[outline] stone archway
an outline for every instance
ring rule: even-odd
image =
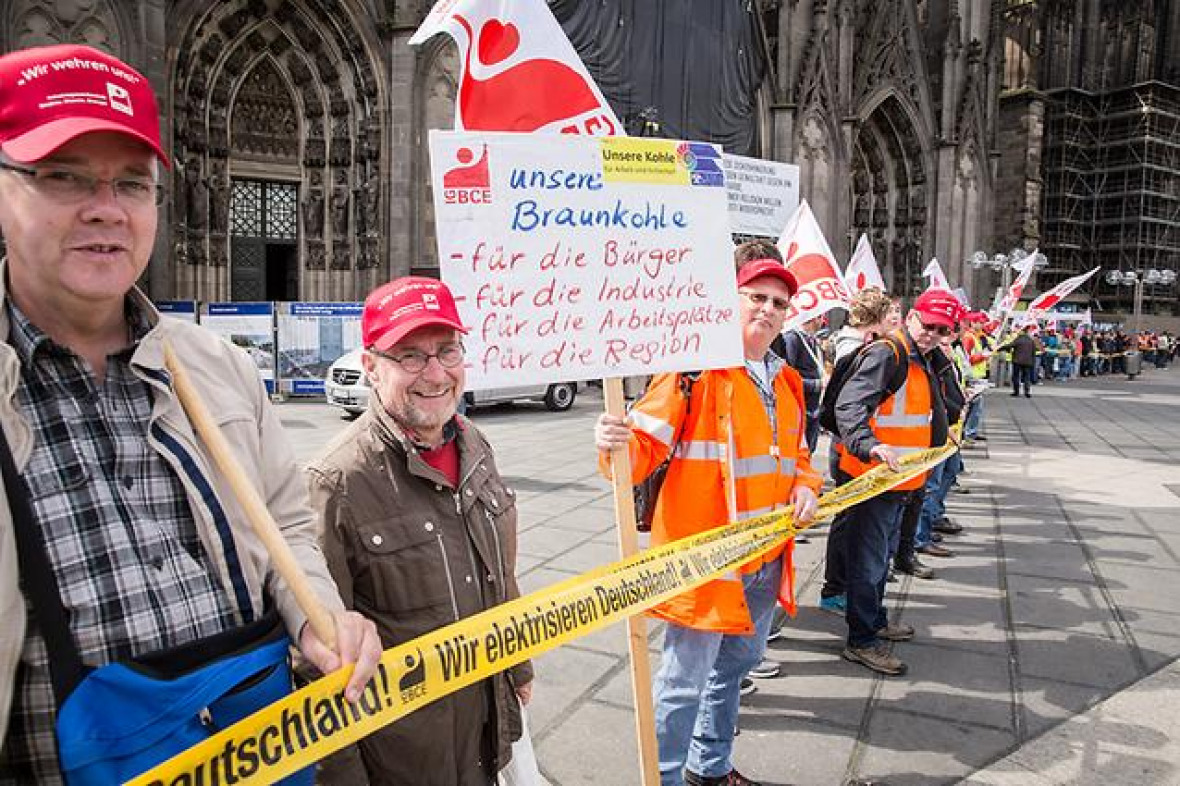
[[[929,225],[928,180],[917,133],[896,96],[890,95],[881,102],[858,128],[853,145],[851,191],[853,236],[867,233],[872,243],[891,293],[902,296],[914,294],[923,289],[921,275],[928,245],[927,230]]]
[[[177,272],[178,296],[208,300],[233,296],[232,248],[229,206],[237,182],[287,183],[294,186],[298,201],[293,256],[301,299],[354,300],[370,288],[386,255],[388,189],[381,162],[389,120],[383,95],[381,68],[363,22],[350,16],[349,4],[316,0],[288,0],[272,11],[256,0],[236,0],[202,7],[183,28],[174,52],[173,149],[177,159],[175,249],[184,263]]]

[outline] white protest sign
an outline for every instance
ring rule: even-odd
[[[741,365],[742,355],[737,296],[720,151],[715,145],[656,139],[431,131],[430,144],[441,275],[455,294],[467,334],[468,387],[472,389]]]
[[[790,164],[727,154],[722,158],[728,193],[730,232],[735,233],[777,238],[798,206],[799,200],[799,167]]]

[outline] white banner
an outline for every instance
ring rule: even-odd
[[[799,205],[799,168],[795,165],[727,154],[722,157],[728,193],[730,228],[732,233],[776,238]]]
[[[460,59],[460,71],[454,128],[472,131],[545,131],[598,135],[620,135],[623,128],[544,0],[439,0],[408,43],[418,45],[443,31],[457,43]]]
[[[936,258],[932,258],[922,273],[923,277],[929,278],[928,290],[935,289],[951,291],[951,286],[940,264]]]
[[[799,290],[792,299],[783,330],[796,327],[835,308],[846,308],[850,300],[841,272],[828,243],[806,200],[802,200],[777,243],[777,247],[783,255],[787,267],[798,280]]]
[[[430,143],[440,265],[443,278],[454,291],[468,332],[467,340],[470,389],[741,365],[742,353],[736,285],[719,148],[710,144],[646,138],[502,134],[431,131]]]
[[[883,292],[888,291],[866,233],[862,233],[860,237],[844,274],[844,280],[850,295],[854,295],[868,288],[874,287],[879,289]]]

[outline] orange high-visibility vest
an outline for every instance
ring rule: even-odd
[[[893,447],[903,455],[931,447],[932,430],[931,425],[933,404],[931,390],[932,383],[926,371],[919,364],[909,361],[906,381],[898,391],[884,399],[870,418],[870,427],[879,441]],[[865,463],[844,448],[842,444],[837,446],[840,469],[853,477],[858,477],[881,462],[875,459]],[[913,490],[923,487],[927,473],[923,473],[893,488],[896,490]],[[911,342],[906,339],[904,346],[909,346]]]
[[[787,506],[796,482],[806,485],[818,494],[823,478],[812,469],[805,439],[805,405],[801,378],[792,368],[784,367],[774,379],[777,440],[756,386],[744,368],[704,371],[693,385],[687,413],[676,374],[658,374],[630,414],[633,435],[631,450],[634,482],[643,479],[667,457],[679,428],[680,439],[656,504],[652,526],[652,545],[659,545]],[[771,560],[784,559],[784,577],[779,599],[785,607],[793,608],[793,540],[728,575],[680,595],[653,610],[654,615],[684,626],[727,633],[752,633],[754,629],[746,604],[740,574],[755,571]]]

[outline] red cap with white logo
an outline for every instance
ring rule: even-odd
[[[428,325],[444,325],[465,333],[466,329],[462,324],[453,295],[442,281],[423,277],[403,277],[377,288],[366,298],[362,316],[362,340],[365,348],[386,352],[412,331]]]
[[[157,104],[151,85],[145,77],[113,56],[90,47],[75,45],[57,45],[13,51],[0,57],[0,149],[13,160],[24,164],[39,161],[82,134],[99,131],[108,131],[126,134],[147,144],[167,167],[168,158],[161,145]]]
[[[916,299],[912,308],[919,313],[927,324],[942,325],[954,327],[964,310],[962,304],[954,294],[946,290],[932,289],[924,292]]]

